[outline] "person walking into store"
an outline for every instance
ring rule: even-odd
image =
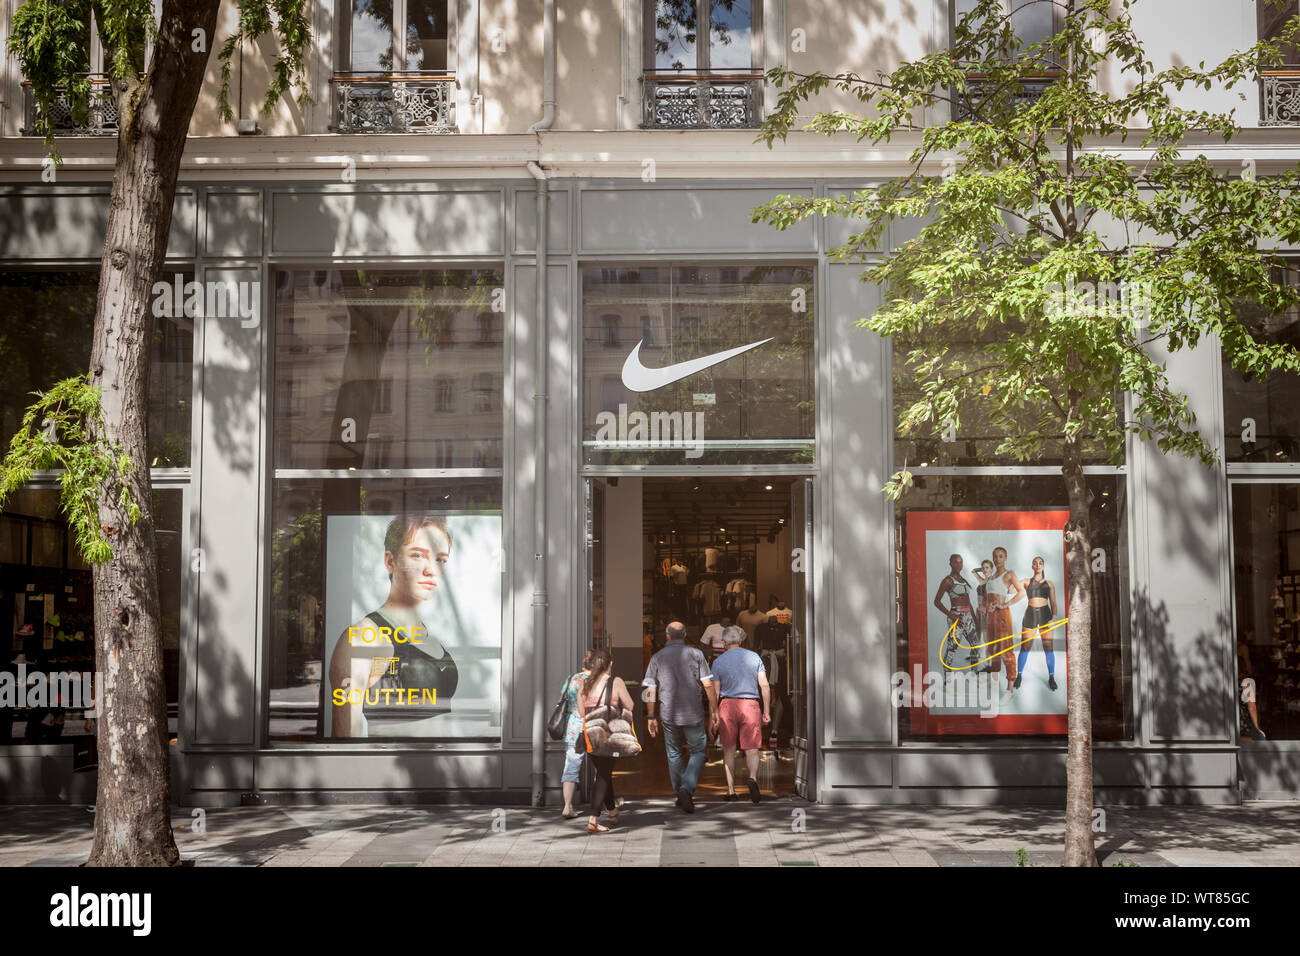
[[[698,648],[686,646],[686,628],[681,622],[673,621],[666,629],[667,644],[652,659],[643,679],[644,692],[647,709],[647,729],[651,737],[656,737],[662,720],[671,785],[677,797],[677,806],[685,813],[694,813],[693,798],[706,757],[706,720],[699,690],[702,685],[709,702],[708,725],[716,731],[719,721],[717,686],[704,655]],[[683,745],[690,750],[689,762],[683,759]]]
[[[564,804],[562,815],[566,820],[578,816],[573,806],[573,800],[579,780],[585,752],[577,748],[577,742],[582,730],[583,709],[580,702],[584,683],[590,675],[590,669],[595,649],[588,651],[579,670],[569,677],[562,692],[568,703],[568,718],[565,737],[565,762],[561,779]]]
[[[752,803],[760,802],[760,789],[757,779],[763,728],[770,723],[770,690],[765,668],[759,655],[740,646],[745,636],[742,628],[732,626],[725,630],[724,639],[727,649],[713,664],[713,676],[718,683],[720,700],[719,712],[727,787],[726,800],[735,800],[734,767],[738,744],[744,750],[748,772],[748,788]]]
[[[633,709],[633,702],[623,680],[613,675],[613,664],[611,652],[604,648],[594,648],[586,658],[588,672],[583,681],[579,698],[580,713],[585,715],[589,708],[598,708],[604,703],[608,682],[613,682],[610,698],[630,715]],[[603,810],[608,810],[610,823],[616,825],[621,809],[617,806],[614,789],[613,772],[616,757],[591,753],[590,756],[596,775],[589,812],[587,833],[607,832],[611,828],[600,823],[600,816]]]

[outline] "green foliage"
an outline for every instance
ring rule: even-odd
[[[51,157],[61,163],[52,128],[47,120],[57,99],[68,97],[74,123],[85,124],[92,95],[98,95],[90,81],[90,28],[92,11],[105,54],[103,70],[110,79],[127,82],[127,91],[144,78],[147,66],[143,56],[146,41],[156,41],[158,34],[151,0],[25,0],[14,14],[7,52],[17,58],[22,75],[30,83],[37,107],[37,125]],[[220,53],[222,82],[217,96],[221,118],[232,122],[234,117],[228,101],[232,59],[242,44],[272,34],[278,46],[264,108],[269,112],[279,98],[297,86],[299,104],[309,104],[306,52],[311,38],[308,0],[250,0],[239,3],[238,30],[223,43]],[[210,50],[214,38],[206,38],[204,50]]]
[[[1297,351],[1252,335],[1251,314],[1277,314],[1300,305],[1300,284],[1286,282],[1287,260],[1269,249],[1300,241],[1300,171],[1214,164],[1200,150],[1240,133],[1235,117],[1180,107],[1184,91],[1236,84],[1254,94],[1260,71],[1281,61],[1280,47],[1300,38],[1300,17],[1290,21],[1276,41],[1263,41],[1213,67],[1184,65],[1157,71],[1134,32],[1130,11],[1140,0],[1062,0],[1063,24],[1055,36],[1024,43],[1000,0],[979,0],[957,25],[951,46],[870,78],[772,70],[768,77],[780,90],[778,108],[764,123],[759,137],[770,146],[802,122],[799,105],[830,87],[857,97],[865,112],[819,111],[804,128],[878,145],[898,138],[911,145],[909,174],[846,196],[779,196],[755,212],[754,220],[784,228],[814,215],[848,217],[858,230],[834,253],[845,260],[874,260],[862,277],[884,290],[882,307],[857,324],[892,340],[907,385],[897,427],[904,437],[935,436],[965,419],[1002,436],[996,454],[1034,461],[1051,441],[1077,466],[1086,450],[1118,464],[1130,434],[1209,464],[1219,456],[1200,433],[1187,398],[1168,381],[1163,355],[1217,335],[1227,359],[1245,374],[1300,373]],[[891,222],[919,231],[914,239],[888,250]],[[891,498],[904,494],[912,479],[905,466],[885,487]],[[1106,283],[1113,295],[1088,294],[1085,283]],[[1017,11],[1053,0],[1017,0]],[[1111,84],[1096,80],[1108,63]]]
[[[103,439],[103,421],[99,388],[90,384],[86,375],[61,380],[45,392],[36,392],[36,402],[26,410],[0,468],[0,510],[12,493],[26,484],[37,470],[60,470],[60,503],[85,561],[98,566],[112,559],[112,550],[99,519],[99,501],[114,496],[133,524],[140,517],[140,509],[132,497],[126,480],[135,469],[119,445],[111,445]]]
[[[1024,847],[1017,847],[1015,857],[1016,861],[1015,865],[1018,867],[1030,867],[1029,856]]]
[[[1137,867],[1140,865],[1136,862],[1126,858],[1120,857],[1117,861],[1111,864],[1112,867]]]

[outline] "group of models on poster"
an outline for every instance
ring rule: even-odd
[[[934,605],[951,623],[941,647],[945,673],[975,669],[979,672],[999,673],[1005,662],[1008,692],[1020,688],[1029,652],[1035,639],[1040,641],[1046,658],[1049,690],[1056,691],[1058,686],[1054,676],[1053,625],[1059,626],[1058,607],[1055,584],[1046,578],[1046,563],[1040,555],[1032,560],[1032,576],[1023,579],[1006,566],[1007,550],[998,546],[993,551],[992,560],[984,559],[973,575],[979,584],[973,587],[963,574],[964,562],[961,555],[954,553],[949,558],[950,572],[940,583],[933,600]],[[1014,626],[1011,607],[1024,598],[1028,601],[1019,630]],[[968,662],[965,666],[954,664],[958,649],[968,650]],[[947,595],[947,608],[941,601]]]

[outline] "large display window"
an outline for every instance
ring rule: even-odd
[[[1063,480],[1058,476],[921,476],[897,509],[898,669],[892,685],[900,716],[900,739],[940,739],[955,736],[1063,735],[1067,732],[1066,629],[1070,610],[1064,532],[1069,516]],[[1090,572],[1092,588],[1092,709],[1095,740],[1124,740],[1132,736],[1129,616],[1124,607],[1128,576],[1123,477],[1089,476],[1092,495]]]
[[[60,507],[58,489],[29,487],[14,492],[0,517],[0,616],[10,636],[0,668],[0,744],[53,743],[93,733],[91,702],[95,686],[93,581],[91,568],[82,558]],[[176,735],[179,673],[183,492],[177,488],[154,488],[152,506],[157,551],[162,649],[170,734]]]
[[[977,369],[986,363],[984,357],[994,335],[1002,336],[1015,335],[1002,327],[979,330],[965,322],[939,321],[928,342],[913,342],[904,337],[893,338],[893,400],[896,431],[894,449],[896,467],[972,467],[1061,464],[1063,455],[1064,433],[1047,434],[1030,462],[1007,450],[998,450],[1007,440],[1043,428],[1042,421],[1060,421],[1056,407],[1020,408],[994,385],[972,388],[973,395],[960,406],[958,421],[921,423],[909,429],[902,426],[907,410],[924,397],[923,376],[918,368],[933,351],[933,336],[940,336],[945,346],[944,368],[954,370],[962,368]],[[1110,460],[1100,440],[1084,437],[1083,462],[1090,465],[1123,465],[1122,459]],[[1123,409],[1122,399],[1115,406]]]
[[[48,389],[57,381],[88,371],[100,274],[93,270],[0,272],[0,444],[6,449],[32,399],[32,392]],[[190,466],[194,318],[181,314],[160,316],[155,319],[148,399],[148,451],[151,468]],[[181,285],[188,282],[193,272],[179,272]]]
[[[583,348],[583,422],[584,464],[655,464],[812,463],[815,428],[815,333],[814,270],[809,265],[700,263],[585,265],[582,270]]]
[[[502,463],[504,357],[502,272],[494,268],[426,269],[283,270],[276,275],[274,448],[276,466],[272,506],[268,736],[272,742],[390,739],[495,741],[501,737]]]
[[[1243,740],[1300,740],[1300,483],[1238,482],[1231,485],[1237,673],[1240,684],[1238,717],[1240,735]]]
[[[1223,367],[1223,385],[1225,436],[1225,457],[1228,462],[1267,462],[1280,463],[1300,461],[1300,376],[1278,373],[1261,377],[1240,372],[1224,360]],[[1255,341],[1265,344],[1300,347],[1300,308],[1275,315],[1255,309],[1245,309],[1241,317]],[[1300,286],[1300,260],[1291,260],[1275,269],[1274,281]]]

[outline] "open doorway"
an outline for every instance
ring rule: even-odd
[[[664,645],[666,625],[676,620],[685,624],[688,644],[702,650],[711,663],[722,652],[721,627],[733,623],[746,633],[742,646],[761,655],[771,689],[771,723],[764,729],[758,779],[764,795],[788,795],[805,789],[808,724],[808,621],[805,579],[808,480],[801,476],[658,477],[626,476],[589,479],[588,564],[593,645],[610,648],[616,671],[639,701],[642,677],[652,655]],[[662,738],[651,739],[645,729],[644,704],[637,703],[637,734],[645,749],[641,757],[621,763],[616,774],[619,793],[668,796],[671,792]],[[727,792],[721,747],[712,739],[697,795],[706,797]],[[737,758],[736,785],[743,793],[747,777],[743,753]]]

